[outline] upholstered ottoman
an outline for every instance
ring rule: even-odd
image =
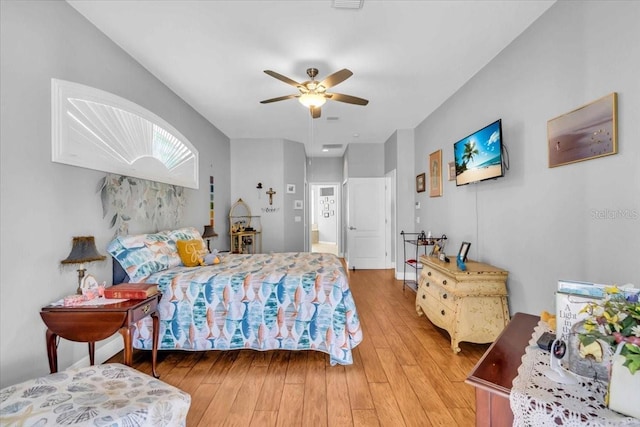
[[[185,426],[187,413],[191,402],[191,396],[177,388],[122,364],[105,364],[76,369],[70,369],[10,386],[0,390],[0,426],[19,425],[46,425],[130,427],[135,426]]]

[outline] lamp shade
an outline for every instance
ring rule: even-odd
[[[204,238],[208,238],[217,237],[218,235],[215,231],[212,225],[206,225],[205,224],[204,229],[202,236]]]
[[[94,261],[100,261],[106,259],[106,256],[99,254],[96,247],[94,237],[92,236],[80,236],[78,237],[73,237],[72,249],[67,258],[61,261],[62,264],[79,264]]]
[[[322,106],[326,101],[326,97],[320,94],[315,92],[311,92],[303,94],[299,97],[299,102],[306,107],[312,107],[316,108]]]

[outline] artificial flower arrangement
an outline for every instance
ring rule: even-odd
[[[605,288],[605,295],[602,300],[587,303],[581,312],[589,315],[584,320],[584,332],[579,334],[580,343],[586,347],[599,339],[604,341],[610,345],[614,351],[620,346],[622,347],[620,353],[625,359],[624,365],[633,374],[640,369],[640,303],[638,299],[638,293],[627,292],[627,290],[622,291],[616,286]]]

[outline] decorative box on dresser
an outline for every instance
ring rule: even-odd
[[[451,347],[454,353],[460,352],[459,343],[463,341],[477,343],[486,343],[495,341],[509,321],[506,283],[508,272],[485,263],[467,261],[465,271],[459,269],[455,262],[445,262],[431,256],[420,256],[420,262],[423,266],[420,275],[416,299],[416,309],[419,315],[425,314],[433,324],[448,331],[451,338]]]

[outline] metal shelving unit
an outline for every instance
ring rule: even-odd
[[[419,255],[427,255],[427,247],[432,246],[437,243],[444,247],[443,241],[447,239],[445,235],[437,238],[427,236],[424,231],[411,233],[401,231],[401,235],[403,239],[403,292],[408,285],[412,290],[417,291],[417,282],[421,268],[422,268],[419,261]],[[407,266],[409,266],[411,270],[409,270],[415,274],[415,279],[407,279]],[[412,258],[407,258],[407,246],[408,244],[411,252],[408,256],[415,256]]]

